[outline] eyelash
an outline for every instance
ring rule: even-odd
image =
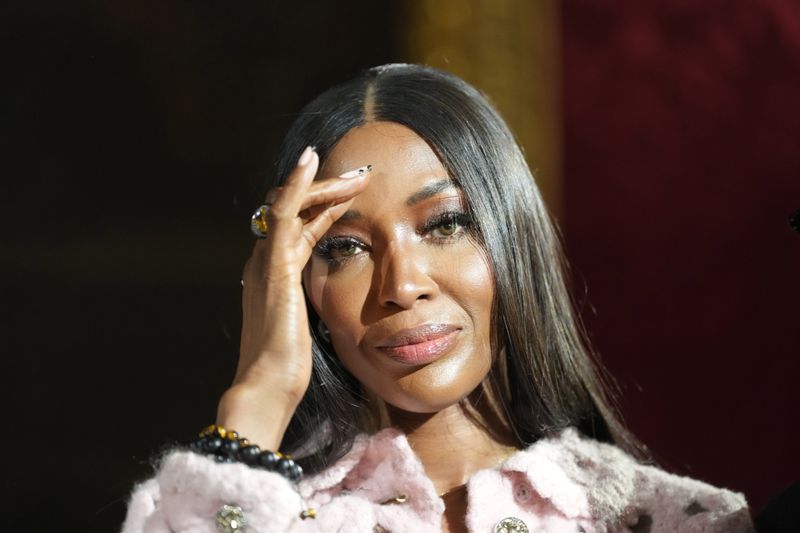
[[[473,223],[472,218],[468,213],[457,211],[450,211],[435,215],[428,219],[418,231],[422,236],[447,224],[456,224],[459,228],[451,235],[440,237],[434,237],[433,243],[439,245],[454,241],[464,236],[472,229]],[[334,236],[322,240],[314,247],[314,254],[324,259],[331,265],[340,265],[355,256],[355,254],[343,257],[334,257],[335,252],[347,249],[352,246],[368,250],[368,246],[356,238],[345,236]]]

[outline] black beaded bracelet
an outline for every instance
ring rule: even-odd
[[[200,432],[197,439],[190,443],[189,447],[192,451],[213,457],[215,461],[222,463],[229,463],[238,462],[281,474],[292,482],[298,481],[302,476],[303,472],[301,467],[288,456],[277,452],[261,450],[259,446],[252,444],[245,438],[240,438],[237,432],[217,425],[211,425]]]

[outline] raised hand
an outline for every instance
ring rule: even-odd
[[[243,323],[238,364],[234,382],[220,400],[217,421],[221,425],[237,430],[241,435],[264,448],[277,450],[287,426],[310,381],[312,361],[308,318],[301,280],[303,268],[310,258],[313,248],[334,222],[346,212],[356,195],[364,190],[369,180],[369,172],[355,170],[333,178],[314,180],[319,166],[319,157],[309,146],[302,154],[284,186],[268,193],[267,231],[265,237],[257,241],[243,271]]]

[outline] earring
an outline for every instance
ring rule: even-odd
[[[317,323],[317,331],[320,336],[326,343],[330,343],[330,333],[324,322],[320,319]]]

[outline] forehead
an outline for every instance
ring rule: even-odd
[[[384,201],[389,198],[405,199],[429,183],[449,179],[448,173],[428,144],[412,130],[402,125],[391,122],[370,122],[349,131],[337,144],[327,158],[320,172],[321,177],[336,176],[353,169],[372,164],[372,173],[369,185],[365,191],[356,198],[355,207],[359,204],[372,200]]]

